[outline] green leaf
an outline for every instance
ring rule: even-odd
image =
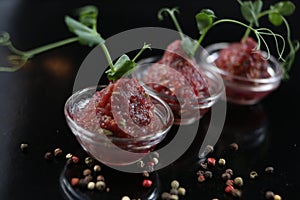
[[[268,16],[269,21],[274,25],[277,26],[281,25],[283,22],[283,20],[280,14],[276,13],[270,13]]]
[[[136,63],[129,58],[126,54],[123,54],[116,62],[114,65],[114,71],[113,71],[110,69],[106,71],[108,79],[114,81],[115,81],[120,78],[131,70],[136,66]]]
[[[79,21],[85,25],[91,27],[95,26],[97,22],[98,12],[98,11],[97,7],[88,5],[77,10],[79,17]]]
[[[190,57],[192,57],[194,53],[195,46],[197,45],[197,41],[193,40],[189,39],[191,38],[185,37],[184,38],[181,42],[182,49],[183,49],[186,54]]]
[[[259,26],[258,19],[257,21],[256,15],[256,9],[259,9],[257,7],[255,10],[255,8],[252,2],[250,1],[246,1],[241,4],[241,12],[243,16],[249,23],[253,23],[257,26]]]
[[[257,15],[262,11],[263,3],[261,0],[256,0],[253,4],[254,11],[255,15]]]
[[[79,38],[79,42],[82,44],[90,46],[90,47],[95,45],[104,44],[105,40],[100,36],[100,34],[86,26],[74,19],[68,16],[66,16],[65,19],[65,21],[71,32],[75,33]]]
[[[202,34],[203,33],[205,29],[209,28],[212,24],[214,20],[216,17],[213,11],[209,9],[203,9],[198,13],[197,13],[195,17],[196,19],[198,29],[200,34]]]
[[[270,9],[284,16],[288,16],[294,13],[294,12],[296,8],[296,6],[290,1],[283,1],[281,2],[280,2],[276,4],[275,5],[270,7]]]
[[[71,32],[75,33],[75,29],[77,32],[78,30],[84,32],[91,32],[91,29],[83,24],[72,18],[68,16],[65,17],[65,22]]]

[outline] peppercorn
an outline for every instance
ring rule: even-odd
[[[225,172],[231,174],[229,175],[233,176],[233,170],[231,169],[226,169]]]
[[[205,170],[207,169],[207,163],[206,163],[202,161],[202,162],[199,163],[200,167]]]
[[[170,200],[171,196],[171,194],[167,192],[163,192],[161,195],[161,198],[164,200]]]
[[[178,200],[179,199],[178,195],[172,195],[171,193],[170,200]]]
[[[149,175],[148,171],[146,171],[144,170],[142,174],[144,177],[149,177]]]
[[[218,162],[219,165],[223,166],[227,163],[226,162],[224,158],[220,158]]]
[[[48,160],[52,160],[53,158],[53,154],[50,152],[46,152],[44,156],[45,159]]]
[[[239,147],[237,143],[233,142],[235,143],[232,143],[229,145],[230,149],[235,150],[233,151],[237,151]]]
[[[73,163],[77,164],[79,162],[79,158],[75,156],[71,156],[73,157],[71,158],[73,162]]]
[[[227,193],[231,193],[234,189],[235,188],[231,185],[227,185],[225,189],[226,194]]]
[[[20,146],[20,148],[22,152],[26,152],[28,149],[28,144],[26,143],[22,143]]]
[[[56,148],[54,151],[54,156],[57,157],[61,156],[62,154],[62,149],[60,148]]]
[[[199,172],[198,170],[196,174],[199,176],[200,175],[204,175],[205,173],[205,171],[201,170],[199,170]]]
[[[231,175],[227,172],[226,172],[221,175],[222,179],[226,181],[230,179],[231,179]]]
[[[73,155],[71,153],[67,153],[69,154],[66,154],[66,159],[68,159],[72,158]]]
[[[105,181],[105,180],[104,176],[100,175],[98,175],[96,179],[98,181]]]
[[[127,196],[123,196],[121,200],[129,200],[131,199]]]
[[[257,178],[258,176],[257,172],[255,171],[251,171],[250,174],[250,178],[253,179]]]
[[[106,189],[106,192],[110,192],[110,188],[108,186]]]
[[[90,167],[91,166],[93,165],[94,161],[94,159],[90,157],[86,157],[85,160],[85,164]]]
[[[268,167],[266,167],[265,170],[266,173],[271,174],[274,172],[274,168],[270,166]]]
[[[234,184],[240,187],[243,185],[243,179],[240,177],[236,177],[234,180]]]
[[[89,175],[85,176],[84,179],[88,182],[92,181],[93,180],[93,176]]]
[[[83,188],[86,188],[89,182],[88,180],[84,179],[80,179],[79,182],[79,186]]]
[[[95,186],[95,183],[93,182],[89,182],[87,186],[87,189],[92,190],[94,190]]]
[[[274,199],[274,193],[271,191],[267,191],[265,194],[265,198],[268,200],[270,200]]]
[[[207,178],[211,179],[213,175],[211,171],[205,171],[204,174],[205,178]]]
[[[79,183],[80,179],[78,178],[72,178],[71,181],[70,181],[72,186],[76,186],[80,184]]]
[[[207,161],[208,165],[215,166],[216,160],[215,158],[208,158]]]
[[[282,199],[281,196],[276,194],[275,196],[274,194],[274,200],[281,200]]]
[[[178,190],[174,188],[173,187],[170,191],[170,194],[173,195],[178,195]]]
[[[93,168],[94,172],[100,172],[101,170],[101,166],[99,165],[95,165]]]
[[[84,170],[83,171],[83,176],[86,176],[91,175],[91,170],[90,169],[86,169]]]
[[[103,191],[106,187],[106,183],[103,181],[97,181],[95,185],[95,188],[100,191]]]
[[[142,186],[146,188],[148,188],[152,186],[152,181],[148,179],[144,179],[146,180],[143,180]]]
[[[200,175],[199,177],[198,175],[198,182],[204,182],[205,180],[205,176],[204,175]]]
[[[173,188],[178,189],[179,185],[179,182],[177,180],[173,180],[171,183],[171,188]]]
[[[181,187],[179,187],[178,190],[178,195],[185,196],[186,192],[185,188]]]

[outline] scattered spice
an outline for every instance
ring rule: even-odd
[[[95,186],[95,183],[93,182],[89,182],[87,186],[87,189],[92,190],[94,190]]]
[[[232,177],[233,175],[233,170],[231,169],[226,169],[225,172],[231,175]]]
[[[77,164],[79,162],[79,158],[76,156],[72,156],[72,158],[71,158],[73,163]]]
[[[239,147],[237,143],[234,142],[229,145],[229,146],[231,150],[237,151]]]
[[[103,191],[106,187],[106,183],[103,181],[97,181],[95,185],[95,188],[100,191]]]
[[[250,178],[253,179],[254,179],[258,177],[258,173],[255,171],[251,171],[250,174]]]
[[[46,152],[44,156],[45,159],[48,160],[52,160],[53,158],[53,154],[50,152]]]
[[[156,157],[152,158],[152,162],[156,165],[157,165],[159,161],[158,158],[154,158]]]
[[[91,175],[91,170],[89,169],[85,169],[83,172],[83,176],[86,176]]]
[[[127,196],[123,196],[121,200],[129,200],[131,199]]]
[[[199,165],[200,165],[202,169],[206,170],[207,168],[207,163],[202,161],[202,162],[199,163]]]
[[[265,170],[266,173],[271,174],[274,172],[274,168],[270,166],[268,167],[266,167]]]
[[[221,177],[222,179],[226,181],[230,179],[231,179],[231,174],[230,174],[227,172],[226,172],[222,174]]]
[[[173,180],[171,183],[171,188],[173,188],[178,189],[179,187],[179,182],[177,180]]]
[[[231,185],[227,185],[225,188],[225,192],[227,193],[231,193],[235,188]]]
[[[86,157],[85,160],[85,164],[90,167],[94,164],[94,159],[91,157]]]
[[[26,143],[22,143],[20,146],[20,148],[22,152],[26,152],[28,150],[28,146],[30,146]]]
[[[181,187],[179,187],[178,190],[178,195],[183,196],[185,196],[186,192],[185,188]]]
[[[62,149],[60,148],[56,148],[53,153],[55,157],[58,157],[62,155]]]
[[[174,188],[173,187],[170,191],[170,194],[173,195],[178,195],[178,190]]]
[[[101,166],[99,165],[95,165],[93,168],[94,172],[100,172],[101,170]]]
[[[218,164],[222,166],[225,166],[226,162],[224,158],[220,158],[218,161]]]
[[[231,192],[231,193],[234,197],[238,197],[238,198],[242,197],[242,193],[241,190],[237,189],[233,189]]]
[[[76,186],[79,185],[80,179],[78,178],[72,178],[71,180],[71,184],[72,186]]]
[[[207,159],[207,164],[213,166],[215,166],[216,160],[215,158],[211,158],[211,157]]]
[[[204,182],[205,180],[205,176],[203,175],[199,175],[198,178],[198,182]]]
[[[105,181],[105,179],[103,175],[98,175],[96,179],[98,181]]]
[[[274,199],[274,193],[271,191],[267,191],[265,194],[265,198],[268,200],[270,200]]]
[[[69,154],[66,154],[66,159],[68,159],[72,158],[73,155],[71,153],[67,153]]]
[[[164,192],[161,194],[161,198],[164,200],[170,200],[171,198],[171,194],[167,192]]]
[[[149,177],[149,175],[148,171],[143,171],[142,175],[145,177]]]
[[[276,194],[274,196],[274,200],[281,200],[282,199],[280,195]]]
[[[141,168],[143,168],[145,165],[143,161],[141,160],[137,162],[137,166]]]
[[[226,181],[226,185],[233,185],[234,183],[235,182],[231,179],[230,179]]]
[[[146,180],[143,180],[142,186],[145,188],[148,188],[152,186],[152,181],[148,179],[144,179]]]
[[[243,179],[240,177],[236,177],[234,180],[234,184],[240,187],[243,186]]]
[[[205,171],[204,174],[205,178],[207,178],[211,179],[213,176],[212,172],[210,171]]]

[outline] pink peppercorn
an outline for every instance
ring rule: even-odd
[[[71,180],[71,184],[72,186],[76,186],[80,184],[79,183],[80,179],[78,178],[72,178]]]
[[[234,189],[235,188],[231,185],[227,185],[225,189],[226,194],[227,193],[231,193]]]
[[[207,161],[208,165],[215,166],[216,160],[215,158],[208,158]]]
[[[143,184],[142,182],[143,187],[148,188],[152,186],[152,181],[148,179],[143,180]]]
[[[72,160],[74,164],[75,162],[75,164],[79,162],[79,158],[75,156],[72,156]]]

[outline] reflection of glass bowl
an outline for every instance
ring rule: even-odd
[[[258,102],[269,94],[277,88],[280,84],[283,73],[280,64],[277,59],[272,56],[268,59],[268,65],[269,63],[268,71],[271,76],[270,78],[251,79],[249,78],[233,75],[226,71],[219,68],[213,64],[218,56],[218,52],[230,44],[228,43],[217,43],[205,47],[206,51],[202,51],[200,55],[200,62],[203,62],[211,64],[213,70],[221,75],[223,79],[226,90],[226,97],[228,101],[238,104],[250,105]],[[267,52],[262,51],[263,55],[265,56]]]
[[[179,125],[185,125],[190,124],[194,122],[204,116],[214,104],[221,96],[224,92],[224,86],[221,78],[218,74],[211,70],[207,67],[202,67],[198,70],[202,70],[206,76],[209,86],[209,97],[204,98],[200,98],[195,95],[193,91],[192,87],[186,80],[179,83],[170,84],[166,82],[179,81],[177,80],[182,79],[183,75],[178,72],[174,69],[163,64],[157,64],[158,57],[152,57],[145,59],[138,62],[136,67],[132,74],[133,77],[138,79],[143,86],[149,91],[163,100],[168,103],[171,108],[173,112],[174,118],[174,124]],[[149,71],[153,64],[160,65],[157,67],[168,67],[167,73],[169,73],[168,80],[165,79],[160,82],[149,82],[146,78],[152,75]],[[167,95],[170,90],[167,85],[176,85],[175,94],[176,95]],[[186,91],[192,91],[187,96]]]
[[[96,159],[103,163],[116,166],[129,165],[139,160],[152,150],[154,149],[157,144],[163,140],[173,123],[173,117],[172,112],[167,104],[159,98],[150,94],[151,97],[155,106],[154,110],[156,119],[158,120],[161,126],[155,130],[155,134],[145,134],[138,136],[127,138],[122,138],[104,134],[106,130],[101,128],[100,125],[97,129],[97,132],[92,132],[84,128],[77,123],[74,118],[77,115],[82,113],[85,108],[90,102],[96,90],[96,87],[89,87],[81,90],[73,94],[66,102],[64,110],[66,120],[70,128],[76,137],[81,146]],[[95,106],[92,106],[91,112],[96,112]],[[106,86],[104,86],[99,89],[103,89]],[[95,117],[94,120],[97,120],[95,113]]]

